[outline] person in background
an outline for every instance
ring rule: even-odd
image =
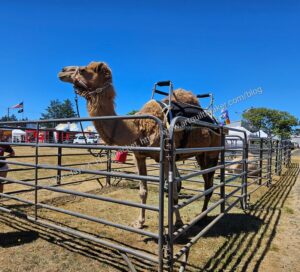
[[[6,157],[11,157],[15,155],[15,153],[11,146],[9,145],[0,144],[0,159],[1,161],[6,160]],[[8,170],[9,169],[7,163],[4,162],[0,162],[0,177],[6,178]],[[3,180],[0,180],[0,193],[3,193]],[[6,140],[2,135],[0,138],[0,142],[5,142]],[[9,153],[9,155],[5,156],[5,153]]]

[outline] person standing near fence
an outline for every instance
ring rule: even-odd
[[[1,161],[6,160],[6,157],[11,157],[15,155],[15,153],[11,146],[10,145],[6,145],[0,144],[0,159]],[[9,169],[7,163],[3,162],[0,162],[0,177],[6,178],[8,170]],[[0,193],[3,193],[3,180],[0,180]],[[4,137],[3,138],[2,136],[0,141],[3,142],[6,140]],[[9,155],[5,156],[4,157],[5,153],[9,153]]]

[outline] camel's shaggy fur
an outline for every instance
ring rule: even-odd
[[[200,104],[196,96],[190,91],[185,90],[181,88],[179,88],[173,92],[173,96],[171,97],[171,101],[178,101],[186,103],[192,105],[199,106],[200,108]],[[169,99],[170,98],[167,98],[163,99],[163,102],[168,103]]]
[[[77,92],[87,99],[87,105],[90,116],[116,116],[114,101],[115,95],[115,91],[112,85],[103,92],[91,95],[89,93],[112,82],[112,74],[108,65],[102,62],[93,62],[88,65],[83,67],[79,67],[78,73],[74,74],[75,68],[70,66],[64,68],[59,74],[59,78],[63,81],[71,83],[77,88]],[[149,119],[119,120],[99,121],[94,121],[94,124],[101,137],[107,144],[114,145],[123,145],[159,146],[160,140],[160,133],[159,128],[154,120]],[[182,141],[185,136],[185,147],[199,147],[220,146],[221,142],[221,138],[218,133],[207,128],[194,127],[189,130],[188,136],[183,129],[175,131],[175,147],[179,147]],[[214,150],[213,152],[199,153],[176,156],[176,160],[181,160],[195,156],[202,169],[215,166],[217,165],[219,152]],[[150,157],[159,162],[159,155],[157,152],[134,152],[138,173],[141,175],[147,175],[146,158]],[[166,128],[164,115],[160,106],[155,100],[149,100],[137,114],[143,114],[152,115],[160,119]],[[197,97],[191,93],[182,89],[174,90],[173,100],[200,106]],[[141,202],[145,205],[147,198],[147,181],[140,181],[140,192]],[[203,175],[205,182],[205,189],[210,188],[213,184],[213,180],[214,172]],[[145,221],[145,210],[142,208],[139,218],[135,224],[136,227],[142,228]],[[175,211],[177,225],[182,225],[182,221],[178,210]],[[211,194],[205,196],[203,210],[207,209],[207,207]],[[174,185],[174,202],[178,204],[178,193]],[[76,83],[81,80],[88,88],[88,90],[84,89]],[[167,160],[165,163],[165,175],[167,178],[168,167]]]

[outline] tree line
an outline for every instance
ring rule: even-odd
[[[299,119],[287,112],[268,108],[261,107],[259,108],[252,108],[244,112],[242,116],[243,117],[242,121],[242,125],[246,128],[252,132],[256,132],[262,130],[270,136],[275,135],[283,139],[288,139],[293,134],[298,134],[298,136],[300,132],[300,128],[294,128],[300,125]]]

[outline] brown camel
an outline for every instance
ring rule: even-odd
[[[116,95],[115,90],[112,84],[112,73],[108,65],[102,62],[92,62],[86,66],[66,66],[58,75],[60,80],[73,84],[77,93],[87,100],[87,108],[90,116],[116,116],[114,100]],[[117,120],[93,121],[95,127],[106,144],[113,145],[128,146],[132,145],[145,146],[159,146],[160,138],[159,128],[155,122],[149,119],[121,120]],[[175,147],[199,147],[220,146],[221,142],[220,134],[210,129],[193,126],[187,135],[182,129],[175,132]],[[195,156],[198,163],[202,169],[210,167],[216,166],[218,162],[219,151],[202,153],[178,155],[175,160],[181,160]],[[146,158],[149,157],[159,162],[159,155],[157,152],[134,152],[136,164],[139,175],[147,175]],[[166,127],[166,119],[159,104],[154,100],[149,100],[137,114],[146,114],[155,116],[164,122]],[[175,91],[172,99],[195,105],[200,106],[197,98],[190,92],[180,89]],[[147,199],[147,181],[140,181],[140,193],[141,203],[145,204]],[[205,189],[212,188],[214,172],[202,175],[205,181]],[[138,220],[134,224],[135,227],[142,228],[145,221],[145,210],[142,208]],[[175,211],[176,220],[175,225],[179,226],[183,224],[178,210]],[[211,194],[206,196],[204,201],[203,210],[207,209],[208,204]],[[174,189],[174,203],[178,204],[178,194],[176,189]],[[184,141],[186,145],[180,146],[184,137],[188,137]],[[166,162],[165,173],[168,172],[168,165]],[[143,140],[147,138],[147,143]]]

